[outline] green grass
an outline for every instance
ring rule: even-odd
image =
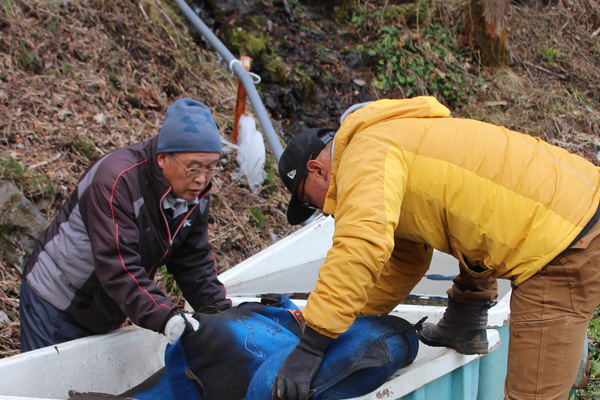
[[[159,267],[157,274],[157,281],[163,289],[167,295],[171,296],[175,296],[179,294],[180,290],[173,276],[167,270],[166,265],[162,265],[164,266]]]
[[[600,305],[595,311],[593,316],[589,323],[588,330],[588,348],[589,360],[591,369],[590,378],[587,388],[578,391],[578,399],[600,399]]]
[[[545,47],[543,48],[538,50],[538,54],[542,57],[543,61],[541,62],[548,67],[550,67],[554,65],[556,59],[560,58],[564,58],[564,55],[558,50],[551,47]]]
[[[468,51],[458,45],[452,31],[438,23],[430,23],[421,27],[418,36],[404,34],[401,29],[395,26],[383,26],[380,30],[378,41],[358,46],[357,50],[373,62],[376,73],[376,77],[373,82],[374,86],[386,92],[394,90],[400,90],[406,98],[421,95],[437,95],[444,98],[448,105],[455,107],[468,103],[468,97],[472,93],[476,82],[472,82],[468,69],[472,62]]]
[[[0,154],[0,179],[8,181],[12,183],[22,191],[27,197],[40,196],[50,198],[54,197],[57,192],[57,188],[48,175],[36,173],[34,170],[30,170],[24,165],[9,155],[5,154]]]
[[[250,207],[248,210],[250,213],[249,223],[254,227],[260,229],[261,229],[265,226],[266,222],[266,218],[264,214],[261,210],[256,208]]]

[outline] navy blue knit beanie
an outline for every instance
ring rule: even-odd
[[[157,153],[197,152],[216,153],[221,153],[221,140],[219,132],[215,122],[208,107],[201,103],[191,98],[183,98],[176,101],[167,109],[166,117],[159,134],[158,142]]]

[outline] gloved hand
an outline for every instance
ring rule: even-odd
[[[198,330],[200,324],[199,321],[182,313],[181,313],[170,318],[165,326],[164,334],[167,338],[169,345],[173,345],[185,332],[187,333]]]
[[[273,384],[271,394],[273,400],[308,400],[310,385],[321,364],[324,353],[332,339],[319,333],[308,326],[306,326],[300,342],[296,347],[286,358],[280,368]]]

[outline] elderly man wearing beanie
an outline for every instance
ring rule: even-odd
[[[24,269],[20,297],[21,341],[22,352],[95,334],[108,332],[120,326],[127,317],[137,325],[166,335],[170,344],[175,343],[185,330],[197,328],[197,322],[177,310],[177,306],[162,292],[153,280],[158,268],[163,264],[174,277],[187,300],[196,311],[209,312],[230,307],[223,284],[218,280],[207,232],[212,177],[222,170],[219,161],[221,150],[220,134],[209,110],[204,104],[189,98],[182,98],[169,107],[160,133],[152,139],[115,150],[95,162],[83,175],[76,189],[39,240]]]

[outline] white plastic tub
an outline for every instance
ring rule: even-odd
[[[0,360],[0,399],[67,399],[69,390],[98,392],[118,395],[138,385],[164,366],[163,354],[166,343],[164,336],[138,327],[128,327],[109,334],[85,338],[7,358]],[[421,344],[416,360],[410,365],[400,370],[378,390],[354,400],[411,399],[472,399],[499,400],[503,398],[503,385],[506,368],[506,356],[510,290],[507,285],[499,287],[503,299],[490,310],[488,335],[490,354],[483,356],[465,356],[450,349],[429,347]],[[315,285],[319,267],[332,243],[333,223],[332,218],[318,218],[310,224],[222,274],[221,278],[235,304],[245,301],[258,301],[257,295],[265,293],[308,293]],[[429,322],[437,322],[443,314],[444,306],[407,305],[397,306],[392,313],[414,323],[427,316]],[[420,283],[414,290],[416,295],[443,297],[452,281],[443,280]],[[431,270],[433,273],[451,276],[457,272],[456,262],[450,257],[436,252]],[[306,300],[294,300],[301,310],[306,305]]]

